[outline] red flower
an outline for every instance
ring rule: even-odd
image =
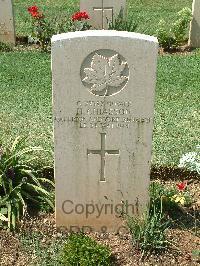
[[[38,12],[38,7],[36,6],[32,6],[28,8],[28,11],[30,14]]]
[[[176,185],[178,189],[178,190],[182,191],[186,188],[187,184],[187,182],[182,182],[178,184],[176,184]]]
[[[40,19],[44,18],[44,15],[41,13],[37,12],[33,12],[32,11],[31,16],[35,18]]]
[[[38,11],[40,9],[36,6],[32,6],[28,8],[28,12],[30,13],[33,18],[40,19],[44,18],[44,15]]]
[[[85,12],[77,12],[72,16],[72,20],[74,21],[78,20],[76,21],[81,21],[83,19],[89,19],[89,15]]]

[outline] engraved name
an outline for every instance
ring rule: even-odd
[[[131,108],[132,102],[121,101],[117,102],[109,101],[103,102],[105,101],[77,101],[76,106],[76,112],[75,116],[59,117],[55,117],[55,121],[62,123],[66,122],[70,124],[74,124],[80,128],[130,128],[131,124],[138,123],[148,123],[152,122],[152,118],[148,117],[135,117],[131,112]]]

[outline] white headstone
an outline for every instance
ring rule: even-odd
[[[122,222],[119,213],[123,207],[126,214],[136,215],[144,210],[148,201],[148,194],[151,154],[154,102],[158,43],[155,37],[133,33],[112,31],[89,31],[70,33],[53,36],[52,41],[53,104],[54,120],[55,162],[56,197],[56,220],[57,226],[64,226],[68,228],[89,226],[93,231],[104,230],[113,231],[118,229]],[[77,53],[72,53],[72,49]]]
[[[200,0],[193,0],[193,17],[191,22],[190,29],[189,45],[192,47],[196,48],[200,47]]]
[[[85,11],[89,14],[90,18],[90,23],[94,29],[108,29],[108,23],[113,21],[113,20],[120,12],[121,9],[125,15],[126,9],[126,0],[80,0],[80,11]]]
[[[0,42],[15,44],[15,31],[13,13],[12,0],[0,0]]]

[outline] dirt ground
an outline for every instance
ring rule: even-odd
[[[180,222],[174,223],[173,227],[167,231],[167,237],[174,244],[162,254],[152,254],[142,259],[141,252],[135,249],[132,244],[130,234],[127,233],[122,235],[116,234],[108,234],[90,233],[89,235],[99,242],[109,246],[111,248],[113,257],[113,265],[133,266],[148,265],[156,266],[157,265],[186,265],[190,266],[195,265],[200,265],[200,257],[192,254],[194,250],[200,250],[199,221],[199,214],[200,206],[198,206],[200,197],[200,182],[196,180],[190,180],[189,185],[189,189],[195,199],[196,213],[196,236],[195,233],[195,228],[194,211],[186,209],[180,216],[180,221],[183,226],[180,226]],[[18,266],[27,265],[43,265],[41,264],[33,264],[38,260],[34,253],[28,252],[24,248],[24,247],[20,241],[20,237],[24,232],[28,235],[29,233],[38,232],[42,235],[42,244],[48,246],[55,239],[63,238],[63,233],[58,232],[56,229],[54,214],[41,214],[34,217],[28,217],[21,221],[19,231],[15,233],[11,233],[4,230],[0,230],[0,266],[9,266],[14,265]],[[176,181],[163,181],[167,186],[175,185]]]

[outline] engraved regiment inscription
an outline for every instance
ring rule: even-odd
[[[55,121],[63,123],[67,121],[69,126],[74,124],[78,127],[82,129],[87,128],[95,129],[96,128],[106,128],[110,129],[119,128],[117,129],[129,128],[136,123],[150,123],[153,119],[149,117],[135,117],[132,111],[133,107],[130,101],[125,102],[105,101],[83,101],[79,100],[76,104],[76,115],[74,116],[59,117],[55,117]]]

